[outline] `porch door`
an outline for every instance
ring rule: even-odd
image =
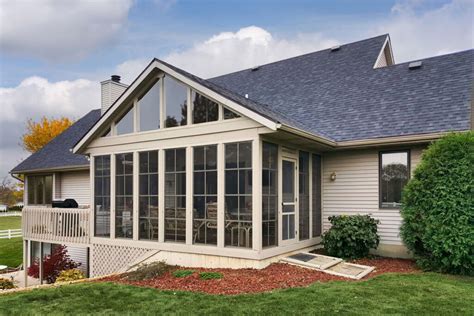
[[[297,163],[296,159],[283,158],[281,167],[282,169],[282,181],[281,190],[282,202],[280,214],[281,236],[281,245],[290,244],[297,241],[296,237],[297,233],[296,227],[297,221],[296,215],[297,213],[297,174],[296,169]]]

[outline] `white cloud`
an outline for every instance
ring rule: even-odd
[[[97,1],[83,0],[67,1],[45,0],[28,1],[24,0],[15,1],[3,0],[0,3],[0,46],[2,50],[8,53],[19,55],[38,57],[48,60],[68,60],[85,56],[92,50],[117,38],[127,21],[128,12],[134,0],[103,0]]]
[[[275,37],[263,28],[251,26],[242,28],[236,32],[224,32],[211,36],[208,40],[198,43],[186,50],[174,52],[168,55],[160,57],[165,61],[203,78],[207,78],[231,72],[310,52],[330,47],[338,43],[338,41],[327,38],[318,33],[310,34],[300,34],[289,40]],[[117,73],[123,76],[125,82],[131,82],[143,69],[151,61],[146,59],[133,59],[120,64],[116,69]]]
[[[36,121],[43,116],[58,118],[64,116],[77,120],[89,111],[100,107],[100,86],[98,82],[81,79],[71,81],[49,82],[47,79],[39,77],[29,77],[21,82],[18,86],[11,88],[0,88],[0,126],[2,127],[0,131],[0,178],[2,178],[17,164],[29,154],[22,150],[20,145],[21,139],[21,135],[25,132],[26,121],[31,118]]]
[[[473,4],[472,0],[455,0],[436,8],[426,11],[418,10],[424,1],[417,0],[413,1],[400,1],[392,7],[391,13],[388,19],[381,21],[374,28],[374,33],[390,33],[392,41],[396,62],[400,62],[428,57],[469,49],[474,46],[473,29],[474,29],[473,14]]]

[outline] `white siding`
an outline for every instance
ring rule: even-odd
[[[82,271],[86,276],[87,274],[88,263],[87,256],[87,248],[85,247],[79,247],[67,246],[67,250],[70,257],[74,262],[79,263],[81,264],[78,269]]]
[[[380,220],[378,231],[381,238],[381,244],[388,244],[401,245],[402,243],[399,234],[399,229],[402,220],[398,210],[390,209],[379,209],[378,166],[379,166],[378,155],[379,151],[375,149],[369,150],[359,150],[329,153],[323,156],[323,191],[322,195],[323,211],[323,227],[326,231],[329,227],[328,217],[334,215],[340,215],[369,214],[373,217]],[[411,148],[411,172],[413,172],[420,159],[422,147]],[[332,172],[336,172],[336,180],[331,182],[330,177]]]
[[[64,172],[60,174],[60,199],[72,198],[76,200],[78,204],[83,205],[91,205],[90,200],[90,175],[88,170],[84,171]]]

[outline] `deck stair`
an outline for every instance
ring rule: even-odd
[[[340,258],[333,257],[305,252],[300,252],[281,259],[281,261],[287,263],[303,267],[317,270],[326,273],[340,276],[355,279],[361,279],[375,269],[374,267],[349,263]]]

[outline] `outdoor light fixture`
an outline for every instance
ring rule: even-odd
[[[336,179],[336,172],[332,172],[330,176],[330,180],[332,181],[335,181]]]

